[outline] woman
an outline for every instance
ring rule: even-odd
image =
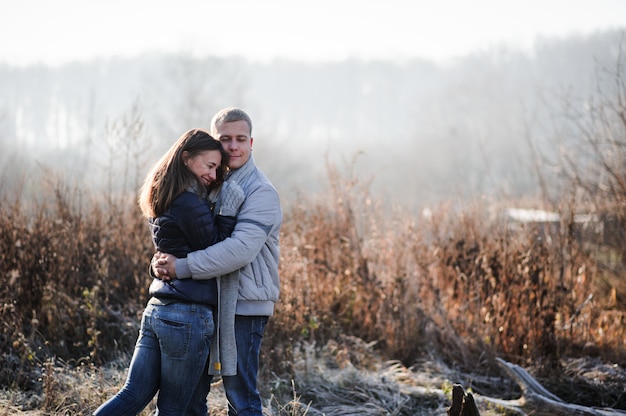
[[[143,313],[140,331],[124,387],[112,398],[98,408],[93,415],[136,415],[146,406],[159,390],[157,405],[159,415],[182,415],[192,398],[204,394],[204,409],[198,409],[206,414],[206,394],[209,388],[209,372],[220,374],[220,355],[235,353],[232,328],[238,287],[237,274],[204,281],[184,280],[162,281],[155,278],[150,287],[151,298]],[[154,244],[157,250],[175,252],[184,258],[189,252],[204,248],[227,237],[234,227],[236,214],[244,198],[243,190],[235,185],[221,190],[222,207],[219,216],[214,217],[210,201],[215,199],[221,185],[224,172],[228,165],[228,157],[220,142],[212,138],[207,131],[200,129],[186,131],[150,171],[142,187],[139,199],[139,206],[149,222]],[[226,357],[225,373],[233,371],[232,357]],[[216,331],[214,317],[216,308],[219,312]],[[208,366],[209,352],[212,360],[216,362],[214,366]],[[220,349],[220,344],[229,347]]]

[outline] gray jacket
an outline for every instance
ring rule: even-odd
[[[271,316],[274,311],[274,305],[278,301],[280,290],[278,267],[280,255],[279,244],[279,237],[282,220],[282,211],[278,194],[271,182],[255,165],[252,154],[248,162],[228,176],[227,180],[236,182],[244,191],[246,198],[240,208],[235,227],[230,237],[205,249],[189,253],[187,258],[176,259],[177,279],[192,278],[198,280],[204,280],[224,275],[239,270],[239,281],[236,314],[251,316]],[[226,361],[224,357],[226,350],[221,350],[223,370],[222,374],[226,375]],[[223,341],[226,334],[222,332],[219,340]],[[224,287],[220,291],[223,297]]]

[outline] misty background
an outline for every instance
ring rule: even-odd
[[[371,183],[372,193],[388,203],[417,209],[446,200],[478,197],[513,198],[538,195],[538,164],[546,175],[556,174],[549,162],[580,140],[574,125],[585,117],[586,104],[594,97],[609,95],[619,87],[608,73],[625,73],[619,65],[625,43],[624,30],[617,29],[561,38],[539,38],[531,51],[507,46],[470,54],[442,63],[424,59],[388,60],[347,59],[339,62],[307,62],[284,59],[262,62],[236,57],[199,58],[185,53],[151,53],[129,58],[97,59],[49,67],[42,65],[14,66],[0,64],[0,165],[3,182],[57,172],[84,186],[136,189],[148,169],[186,129],[208,126],[213,113],[226,106],[239,105],[253,118],[253,152],[257,163],[275,184],[285,204],[296,201],[300,195],[320,193],[327,187],[328,163],[338,166],[343,173]]]

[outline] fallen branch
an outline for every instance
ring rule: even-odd
[[[532,414],[534,416],[611,416],[626,415],[626,412],[617,409],[588,407],[565,402],[547,390],[542,386],[525,370],[521,367],[498,358],[498,362],[511,378],[515,380],[522,390],[522,397],[514,400],[502,400],[483,396],[477,399],[504,407],[509,410],[524,415]]]
[[[522,415],[545,416],[624,416],[626,412],[617,409],[590,407],[567,403],[548,391],[525,370],[519,366],[497,358],[499,364],[511,378],[515,380],[522,390],[522,397],[514,400],[505,400],[483,396],[477,396],[475,400],[502,407],[509,411]],[[448,416],[480,416],[474,398],[471,393],[466,393],[460,384],[454,384],[452,394],[452,404],[447,412]]]

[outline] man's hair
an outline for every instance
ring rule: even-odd
[[[246,121],[249,127],[249,133],[251,136],[252,128],[252,123],[251,119],[247,113],[243,110],[237,107],[227,107],[217,112],[212,119],[210,127],[211,134],[217,137],[217,126],[227,122]]]

